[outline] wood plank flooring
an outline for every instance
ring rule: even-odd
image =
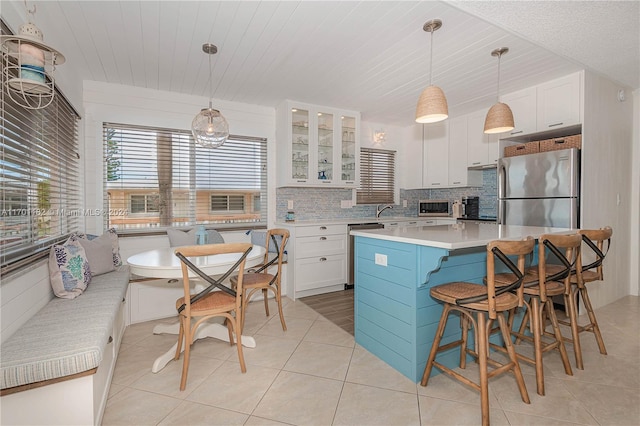
[[[298,299],[332,322],[351,334],[354,335],[354,289],[346,290],[305,297]]]

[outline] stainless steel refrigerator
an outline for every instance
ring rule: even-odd
[[[580,219],[579,214],[580,199],[579,195],[580,181],[580,151],[576,148],[511,157],[501,158],[498,163],[497,175],[498,183],[498,223],[502,224],[572,228],[578,228]]]

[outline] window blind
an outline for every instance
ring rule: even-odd
[[[15,103],[8,94],[5,82],[7,76],[2,72],[0,103],[1,107],[0,130],[1,141],[0,155],[0,257],[3,274],[46,254],[53,243],[66,239],[71,232],[78,231],[83,224],[85,212],[81,210],[78,141],[78,116],[63,95],[57,90],[52,103],[46,108],[35,110],[27,109]],[[7,35],[8,29],[2,21],[2,33]],[[6,65],[7,55],[2,55],[2,68]]]
[[[357,204],[372,204],[393,203],[395,194],[395,151],[369,148],[361,148],[360,153],[360,185],[357,191]]]
[[[266,139],[231,135],[221,147],[213,149],[196,145],[190,131],[109,123],[103,123],[103,140],[105,164],[105,201],[107,226],[121,230],[189,226],[196,224],[214,224],[223,227],[227,224],[252,223],[266,223],[267,211],[267,162]]]

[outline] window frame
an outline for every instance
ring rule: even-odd
[[[215,215],[232,214],[234,213],[239,214],[247,214],[246,203],[246,197],[254,195],[229,194],[215,193],[209,193],[210,203],[210,208],[209,210],[210,214]],[[227,210],[213,210],[213,197],[226,197],[226,202]],[[242,210],[231,209],[231,197],[236,197],[241,199],[243,207]]]
[[[202,224],[219,228],[253,228],[266,226],[268,213],[267,138],[231,135],[223,146],[214,149],[197,146],[189,130],[104,122],[102,126],[102,151],[105,167],[103,180],[105,212],[118,211],[121,206],[127,211],[120,217],[105,217],[105,225],[116,228],[119,233],[153,233],[169,227],[190,227]],[[171,175],[168,199],[172,201],[168,216],[162,217],[155,212],[133,213],[131,209],[130,194],[159,193],[161,170],[165,171],[164,176]],[[211,194],[243,194],[244,211],[218,210],[211,210]],[[172,173],[167,173],[159,159],[164,151],[158,143],[169,141],[166,149],[171,153],[168,158]],[[149,180],[134,187],[127,187],[126,175],[132,171]],[[246,210],[254,195],[264,198],[262,210],[256,212]],[[144,153],[119,152],[126,144],[137,149],[145,149]],[[147,144],[140,148],[142,141]],[[117,139],[115,146],[111,141]]]
[[[356,205],[387,204],[395,204],[397,199],[396,174],[396,151],[376,148],[365,148],[363,146],[360,150],[360,179],[358,187],[356,190]],[[379,189],[380,184],[385,186],[384,190]]]

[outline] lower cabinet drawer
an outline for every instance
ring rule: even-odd
[[[296,251],[295,255],[296,259],[311,257],[317,257],[329,255],[346,254],[346,233],[338,235],[315,236],[301,237],[296,238],[295,243]]]
[[[342,284],[346,282],[347,267],[345,253],[338,255],[329,255],[296,260],[295,269],[296,267],[296,280],[295,287],[296,291],[309,290],[338,284]]]

